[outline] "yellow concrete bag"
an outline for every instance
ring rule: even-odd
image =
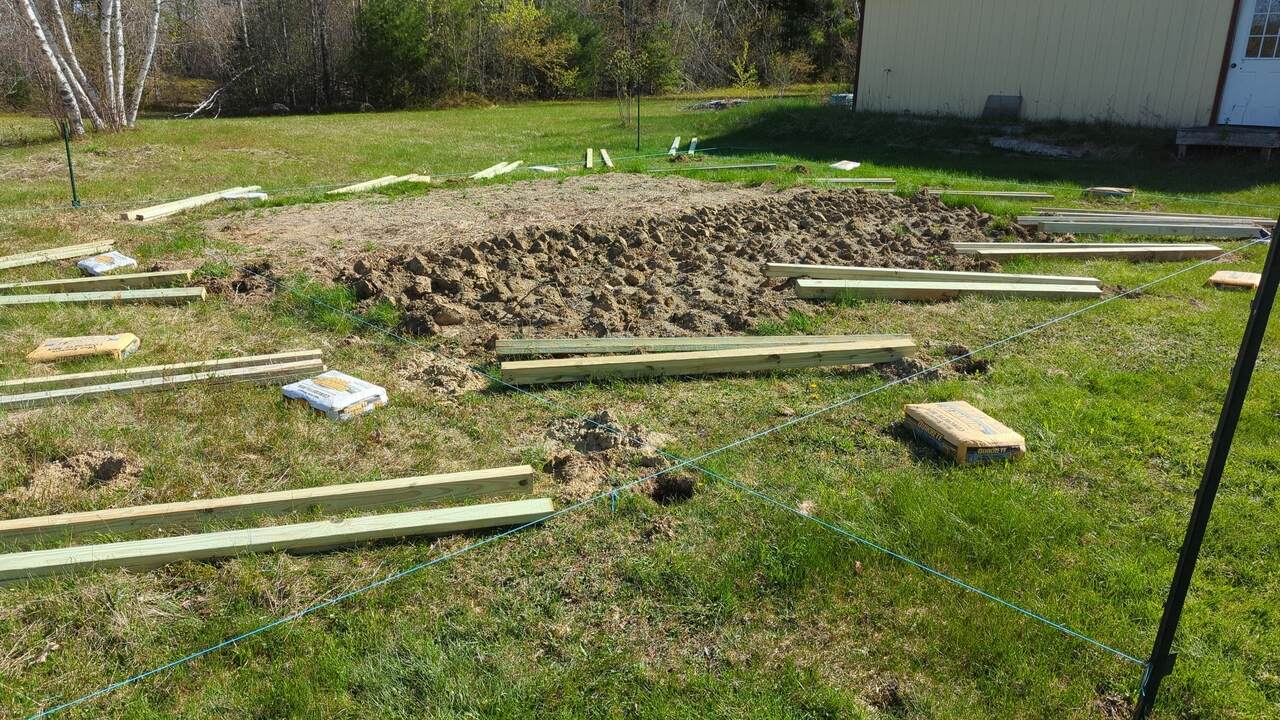
[[[1208,285],[1218,289],[1248,291],[1257,289],[1261,281],[1261,274],[1248,272],[1223,270],[1215,272],[1209,279]]]
[[[957,463],[968,464],[1020,457],[1025,453],[1026,445],[1022,436],[965,401],[905,405],[906,423],[916,437],[954,459]]]
[[[46,339],[34,350],[27,355],[27,360],[31,362],[53,362],[80,357],[102,355],[110,356],[117,360],[123,359],[134,353],[140,346],[140,338],[127,332],[123,334],[53,338]]]

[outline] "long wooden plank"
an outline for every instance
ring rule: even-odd
[[[416,177],[415,174],[401,176],[389,175],[327,191],[327,195],[356,193],[377,188],[408,181]]]
[[[5,269],[61,260],[95,255],[109,251],[114,247],[114,241],[106,240],[22,253],[0,257],[0,269]]]
[[[0,393],[30,392],[43,389],[78,387],[114,382],[180,375],[192,373],[289,363],[321,359],[323,353],[319,350],[302,350],[268,354],[128,368],[115,368],[107,370],[53,375],[0,381]]]
[[[1080,259],[1104,259],[1108,258],[1127,259],[1164,260],[1202,259],[1216,257],[1224,252],[1221,248],[1209,245],[1123,246],[1107,247],[1103,246],[1079,247],[1073,244],[1061,244],[1056,247],[1018,247],[1019,243],[995,243],[996,247],[956,247],[958,253],[992,257],[1016,257],[1025,256],[1048,257],[1066,257]]]
[[[214,519],[224,520],[260,514],[279,513],[312,508],[328,511],[462,500],[484,497],[498,497],[530,493],[536,475],[530,465],[521,465],[480,470],[296,489],[176,502],[34,517],[0,520],[0,540],[60,537],[86,533],[121,533],[160,527],[194,528]]]
[[[120,216],[122,220],[148,221],[163,218],[190,209],[221,200],[224,195],[229,193],[252,192],[260,190],[261,186],[253,185],[251,186],[239,186],[201,195],[160,204],[123,213]]]
[[[491,178],[501,168],[505,167],[508,164],[504,161],[491,166],[471,175],[470,179],[475,180]]]
[[[235,383],[268,384],[294,380],[317,375],[325,370],[324,363],[317,359],[299,362],[166,376],[94,385],[62,388],[39,392],[31,392],[9,395],[0,395],[0,410],[26,409],[64,402],[114,395],[128,395],[167,390],[186,385],[197,384],[226,384]]]
[[[756,169],[774,168],[778,165],[775,163],[751,163],[749,164],[742,164],[711,166],[692,166],[671,168],[655,169],[648,170],[651,173],[663,173],[685,171],[702,171]]]
[[[990,282],[1034,284],[1052,284],[1099,285],[1100,279],[1087,277],[1016,274],[960,271],[945,271],[910,269],[776,263],[766,263],[765,276],[776,277],[830,279],[889,279],[931,281]]]
[[[842,280],[801,278],[796,281],[795,290],[796,296],[805,299],[833,299],[844,297],[909,300],[943,300],[966,296],[1017,297],[1044,299],[1075,299],[1101,297],[1102,290],[1095,285],[1034,284],[979,282],[917,282],[893,280]]]
[[[667,154],[673,156],[677,153],[681,138],[680,136],[675,136],[671,145]]]
[[[822,345],[874,340],[888,340],[909,339],[910,335],[862,334],[858,335],[797,336],[726,336],[704,337],[623,337],[535,339],[500,339],[496,341],[495,352],[500,357],[547,355],[603,354],[615,353],[688,352],[787,345]]]
[[[206,299],[206,290],[202,287],[182,287],[91,292],[21,294],[0,296],[0,306],[10,306],[44,304],[73,304],[86,303],[131,304],[141,303],[158,304],[183,304]]]
[[[523,159],[506,163],[500,168],[495,171],[493,176],[503,175],[511,172],[523,165]]]
[[[1013,247],[1024,248],[1046,248],[1051,249],[1064,247],[1081,248],[1122,248],[1167,247],[1171,243],[1158,241],[1152,242],[1115,242],[1109,241],[1095,242],[974,242],[951,242],[956,249],[963,248]]]
[[[594,165],[594,152],[593,148],[586,148],[585,159],[585,169],[593,169]]]
[[[1188,225],[1168,223],[1148,223],[1084,222],[1062,221],[1045,221],[1038,224],[1040,231],[1048,232],[1087,234],[1127,234],[1192,236],[1221,239],[1231,239],[1254,238],[1259,236],[1260,228],[1254,225],[1208,225],[1196,224]]]
[[[1083,222],[1090,223],[1101,222],[1132,225],[1152,224],[1201,225],[1211,225],[1250,226],[1261,227],[1260,223],[1248,219],[1228,220],[1218,220],[1186,216],[1140,216],[1116,215],[1104,213],[1065,215],[1043,215],[1019,216],[1016,221],[1021,225],[1038,225],[1045,222]]]
[[[467,506],[374,515],[351,518],[112,543],[23,552],[0,555],[0,582],[7,583],[29,578],[77,572],[98,568],[154,568],[171,562],[227,557],[248,553],[280,551],[307,552],[321,551],[372,540],[459,532],[469,530],[526,524],[547,517],[555,510],[550,499],[537,498]]]
[[[1121,216],[1144,217],[1183,217],[1196,219],[1238,221],[1274,224],[1275,218],[1256,216],[1224,215],[1189,213],[1181,213],[1170,211],[1144,211],[1101,208],[1072,208],[1050,207],[1034,207],[1033,210],[1040,213],[1049,213],[1062,216],[1102,214]]]
[[[1054,198],[1052,194],[1044,192],[1032,191],[992,191],[949,189],[929,189],[925,191],[931,195],[958,195],[1023,199],[1033,199]]]
[[[611,378],[631,378],[730,373],[887,362],[915,353],[916,345],[910,338],[803,346],[792,345],[710,351],[503,362],[500,367],[503,380],[514,384],[558,383]]]
[[[176,286],[191,280],[192,270],[178,270],[144,273],[122,274],[91,277],[8,283],[0,283],[0,293],[35,290],[53,293],[123,289],[143,289]]]
[[[599,151],[601,159],[606,168],[611,169],[615,167],[614,163],[606,148],[600,148]]]
[[[858,184],[896,184],[895,178],[881,177],[853,178],[825,177],[823,178],[814,178],[814,182],[823,183]]]

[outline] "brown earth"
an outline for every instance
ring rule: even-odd
[[[672,439],[663,433],[650,432],[637,423],[625,428],[611,411],[603,410],[581,418],[555,420],[546,430],[544,450],[547,458],[543,469],[555,479],[557,499],[563,502],[577,502],[605,491],[610,487],[654,472],[671,463],[658,451]],[[664,505],[674,503],[692,496],[695,486],[694,478],[687,473],[674,471],[658,476],[636,487]]]
[[[65,457],[60,460],[43,464],[34,469],[26,485],[9,491],[7,498],[33,504],[42,507],[53,506],[87,491],[105,490],[136,481],[142,470],[121,452],[93,450],[79,453]]]
[[[495,336],[657,336],[742,333],[762,320],[780,318],[807,304],[794,298],[789,281],[763,277],[764,262],[801,262],[943,269],[999,269],[994,262],[956,254],[950,241],[987,240],[1005,235],[990,216],[970,208],[949,208],[925,194],[907,200],[890,194],[795,188],[776,192],[740,191],[737,200],[627,221],[525,227],[446,247],[435,241],[411,250],[371,252],[358,259],[339,277],[365,302],[387,301],[400,308],[405,329],[418,334],[455,336],[466,346],[481,345]]]

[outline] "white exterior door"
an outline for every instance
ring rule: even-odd
[[[1280,127],[1280,0],[1242,0],[1231,56],[1223,88],[1218,120],[1220,124],[1252,126]]]

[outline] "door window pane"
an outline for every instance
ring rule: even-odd
[[[1280,59],[1280,0],[1255,0],[1254,12],[1250,22],[1248,38],[1245,49],[1245,58],[1254,59]]]

